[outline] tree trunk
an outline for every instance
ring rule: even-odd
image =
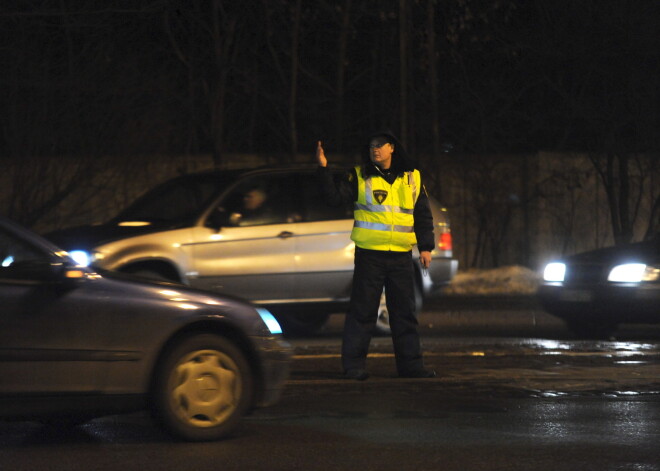
[[[298,150],[298,134],[296,113],[297,103],[298,81],[299,57],[299,42],[301,14],[301,0],[297,0],[295,5],[293,29],[291,43],[291,67],[289,108],[288,112],[290,136],[290,160],[294,160]]]
[[[352,0],[345,0],[341,22],[339,42],[338,60],[337,65],[337,82],[336,86],[337,98],[337,104],[335,124],[336,128],[335,132],[337,149],[342,153],[345,153],[344,130],[345,87],[346,66],[351,6]]]
[[[400,136],[401,142],[405,143],[409,140],[407,138],[408,124],[408,116],[407,112],[408,108],[407,79],[407,61],[408,57],[407,50],[407,25],[406,0],[399,0],[399,61],[400,69],[399,73],[400,77]]]
[[[630,213],[630,191],[629,158],[626,156],[608,154],[604,168],[598,163],[598,158],[594,156],[590,157],[603,183],[607,199],[611,221],[612,233],[616,245],[628,243],[632,240],[633,235],[632,220]]]
[[[439,109],[439,101],[438,84],[436,55],[435,12],[435,4],[436,0],[428,0],[427,7],[428,52],[431,111],[432,152],[431,157],[434,161],[429,164],[437,163],[439,170],[438,174],[442,173],[441,163],[440,138]],[[435,182],[435,196],[442,201],[442,187],[440,179]],[[430,165],[430,168],[435,168],[437,165]]]

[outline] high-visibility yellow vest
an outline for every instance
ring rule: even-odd
[[[406,172],[398,177],[391,186],[382,176],[363,176],[361,167],[357,166],[356,170],[358,182],[358,196],[354,208],[354,224],[351,236],[357,247],[373,250],[409,252],[417,242],[414,230],[414,219],[413,215],[414,207],[421,189],[421,177],[418,170]]]

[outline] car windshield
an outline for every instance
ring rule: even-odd
[[[208,205],[215,196],[230,184],[234,182],[237,174],[233,172],[225,172],[201,175],[187,176],[174,179],[156,187],[145,194],[120,213],[113,221],[117,222],[140,221],[170,223],[180,223],[194,220]]]

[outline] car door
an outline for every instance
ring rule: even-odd
[[[322,197],[316,177],[313,172],[300,172],[296,186],[300,193],[301,221],[298,225],[295,237],[295,262],[296,266],[295,293],[296,297],[317,301],[331,301],[344,300],[349,297],[354,264],[354,245],[350,238],[353,223],[352,214],[352,206],[348,204],[337,207],[329,206]]]
[[[34,393],[76,393],[97,391],[101,386],[107,364],[99,354],[104,330],[103,322],[96,316],[94,300],[87,300],[64,280],[47,279],[48,272],[53,273],[50,265],[52,255],[43,249],[23,239],[17,233],[0,228],[0,394]]]
[[[282,303],[290,299],[295,275],[294,250],[294,237],[299,216],[293,209],[293,200],[296,196],[294,181],[289,173],[272,172],[244,178],[228,191],[216,205],[205,224],[194,229],[192,248],[196,276],[190,280],[192,286],[237,295],[257,303]],[[214,217],[219,223],[212,223]],[[259,200],[262,206],[256,207]]]

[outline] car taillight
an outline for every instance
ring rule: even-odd
[[[439,250],[444,251],[451,251],[452,249],[452,237],[450,232],[443,232],[438,239],[438,243],[437,245]]]

